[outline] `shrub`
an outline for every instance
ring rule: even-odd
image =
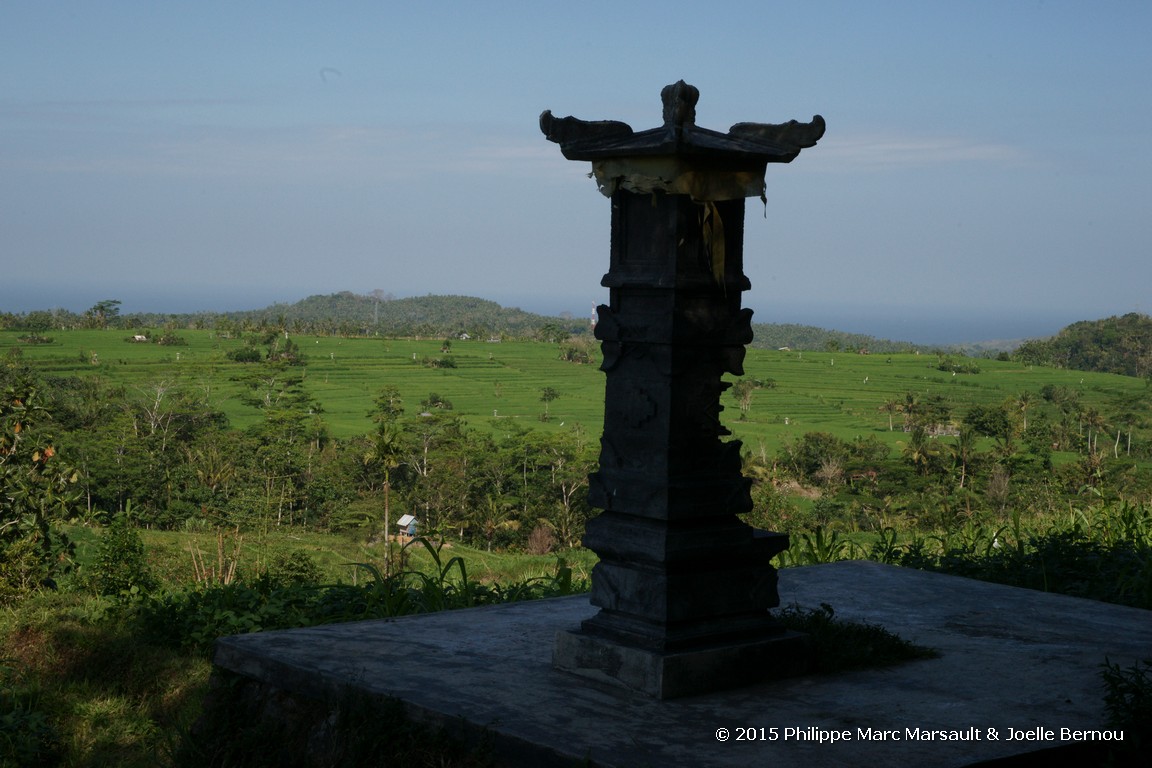
[[[14,696],[0,692],[0,766],[55,765],[57,756],[56,735],[45,713],[17,700]]]
[[[228,359],[238,363],[258,363],[262,361],[263,356],[259,348],[248,346],[242,348],[231,350],[225,354]]]
[[[909,546],[897,560],[900,565],[941,572],[1003,584],[1071,595],[1142,608],[1152,608],[1152,554],[1147,545],[1137,541],[1117,541],[1109,543],[1094,540],[1079,532],[1054,529],[1024,538],[1018,546],[1009,546],[992,536],[990,546],[980,547],[951,542],[938,553],[930,553],[922,546]]]
[[[1105,689],[1105,709],[1108,715],[1109,725],[1123,730],[1129,743],[1125,743],[1124,756],[1135,758],[1132,764],[1142,754],[1147,759],[1147,751],[1152,745],[1152,658],[1138,663],[1127,669],[1122,669],[1119,664],[1113,664],[1106,659],[1101,673]]]
[[[15,602],[30,590],[38,586],[43,577],[43,565],[34,541],[30,537],[10,542],[0,541],[0,606]]]
[[[171,333],[165,333],[158,339],[156,343],[162,346],[187,346],[188,344],[187,339]]]
[[[546,554],[551,551],[555,545],[555,538],[550,527],[543,525],[538,525],[532,529],[529,535],[527,545],[527,550],[530,554],[539,555]]]
[[[583,346],[570,345],[560,350],[559,359],[564,361],[579,364],[591,364],[595,362],[594,358],[590,350]]]
[[[813,672],[817,674],[835,674],[851,670],[889,666],[906,661],[939,657],[939,651],[911,643],[878,625],[835,618],[833,607],[823,602],[818,609],[805,609],[795,604],[779,610],[778,618],[787,629],[808,634],[813,647]]]
[[[98,594],[112,596],[126,595],[132,593],[148,593],[156,587],[156,581],[147,562],[143,543],[138,532],[126,515],[119,515],[101,536],[98,554],[92,565],[91,583]]]
[[[430,411],[434,409],[447,410],[453,410],[453,405],[451,401],[432,391],[426,399],[421,401],[421,407],[426,411]]]
[[[279,586],[306,586],[319,584],[323,578],[321,570],[313,558],[305,552],[298,550],[277,554],[267,566],[262,576],[272,584]]]

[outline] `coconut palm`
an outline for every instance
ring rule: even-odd
[[[1017,397],[1015,401],[1016,406],[1020,410],[1023,420],[1022,428],[1025,433],[1028,427],[1027,416],[1027,412],[1034,401],[1034,395],[1028,391],[1022,391]]]
[[[889,431],[893,431],[894,426],[893,419],[894,415],[903,411],[903,406],[900,400],[894,398],[885,401],[883,405],[878,410],[888,415]]]

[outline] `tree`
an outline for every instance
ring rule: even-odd
[[[0,603],[38,586],[53,585],[55,576],[69,566],[71,545],[66,536],[52,527],[55,520],[68,518],[79,507],[78,472],[60,459],[54,441],[45,428],[50,422],[50,413],[40,404],[41,397],[30,372],[0,367]]]
[[[374,299],[373,316],[373,326],[379,326],[379,307],[381,300],[390,301],[394,298],[391,293],[387,293],[382,289],[377,288],[372,291],[371,294]]]
[[[1010,437],[1013,426],[1005,407],[974,405],[963,418],[963,424],[980,434],[1000,440],[1006,440]]]
[[[918,426],[911,431],[909,441],[904,445],[902,453],[905,459],[922,475],[926,475],[930,473],[939,454],[939,449],[933,443],[923,426]]]
[[[455,450],[463,440],[462,423],[452,415],[427,413],[406,421],[403,457],[405,465],[409,468],[412,482],[407,491],[409,509],[421,508],[421,523],[425,530],[438,531],[447,520],[447,515],[454,503],[459,501],[462,493],[454,470],[466,471],[466,464]]]
[[[904,415],[904,431],[908,432],[921,423],[920,417],[921,405],[919,398],[914,392],[908,391],[905,395],[904,400],[901,404],[899,409]]]
[[[87,324],[91,327],[103,329],[107,328],[119,318],[120,312],[119,306],[123,303],[119,300],[108,300],[107,299],[98,302],[92,307],[86,311],[85,316]]]
[[[143,542],[128,513],[117,516],[111,525],[101,535],[97,556],[93,564],[92,583],[99,595],[120,596],[134,590],[145,593],[155,588],[157,583],[147,559]]]
[[[951,407],[946,398],[940,395],[931,395],[921,401],[919,412],[920,424],[930,429],[945,426],[951,421]]]
[[[538,340],[548,343],[562,343],[570,337],[569,332],[556,323],[551,321],[543,323],[538,331]]]
[[[269,362],[298,366],[304,365],[306,359],[298,347],[288,336],[285,332],[282,340],[278,335],[273,337],[269,344],[267,358]]]
[[[1028,427],[1027,412],[1034,403],[1034,395],[1029,391],[1023,391],[1015,398],[1015,403],[1023,418],[1022,431],[1027,432]]]
[[[25,330],[38,332],[50,330],[53,326],[53,318],[52,314],[46,311],[41,310],[29,312],[18,326]]]
[[[732,393],[739,405],[742,420],[746,419],[746,415],[750,409],[753,392],[758,388],[755,380],[742,378],[733,383],[732,389]]]
[[[403,432],[398,419],[403,413],[402,401],[398,389],[394,386],[386,386],[375,399],[376,406],[371,416],[377,427],[363,456],[364,466],[371,466],[383,473],[385,557],[385,572],[390,573],[390,562],[391,546],[389,537],[391,524],[390,505],[392,482],[391,472],[404,465],[400,460],[404,450]]]
[[[404,411],[402,398],[397,387],[390,385],[382,389],[374,400],[375,408],[369,414],[373,421],[379,424],[394,421],[400,417]]]
[[[265,510],[270,518],[274,510],[277,525],[283,524],[285,512],[291,524],[296,511],[303,508],[305,488],[314,478],[315,463],[328,441],[327,428],[320,415],[324,409],[305,391],[303,371],[282,363],[266,363],[233,379],[246,385],[247,391],[239,397],[244,404],[260,409],[265,420],[249,429],[249,436],[257,443],[251,463],[253,471],[263,482],[263,498]],[[252,509],[237,509],[248,515]]]
[[[271,419],[277,411],[294,410],[302,411],[308,407],[309,398],[304,389],[304,378],[302,373],[291,369],[282,364],[266,364],[232,378],[242,384],[247,390],[239,397],[244,404],[261,410]]]
[[[903,404],[897,399],[890,399],[885,401],[883,405],[878,409],[882,412],[888,415],[889,431],[894,431],[893,418],[895,414],[903,411]]]
[[[1115,373],[1139,377],[1146,370],[1152,349],[1152,317],[1137,313],[1129,313],[1123,316],[1091,321],[1081,321],[1065,327],[1052,339],[1025,342],[1017,350],[1013,357],[1024,362],[1083,370]]]
[[[434,410],[442,410],[446,411],[454,409],[451,401],[441,396],[437,393],[431,392],[426,399],[421,401],[421,406],[425,412],[430,412]]]
[[[557,434],[532,433],[519,437],[523,454],[523,460],[526,507],[528,495],[532,495],[537,509],[550,515],[546,522],[555,531],[563,546],[567,548],[575,546],[583,534],[584,524],[590,511],[586,495],[588,476],[595,462],[577,434],[566,432]],[[533,489],[529,490],[528,466],[530,458],[533,463]],[[529,527],[541,521],[526,520]]]
[[[1082,415],[1083,424],[1087,431],[1086,442],[1089,454],[1094,456],[1097,452],[1097,445],[1099,432],[1107,426],[1107,422],[1101,413],[1095,408],[1087,408]]]
[[[576,338],[570,340],[562,346],[558,358],[564,361],[579,364],[590,364],[594,362],[593,349],[593,344],[588,338]]]
[[[540,401],[544,402],[545,406],[545,411],[542,417],[542,420],[546,421],[550,419],[549,406],[551,402],[560,397],[560,395],[554,388],[550,387],[544,387],[541,391]]]
[[[510,505],[507,501],[497,496],[487,495],[483,503],[473,506],[474,520],[485,542],[487,551],[491,552],[493,541],[498,533],[505,530],[515,530],[518,526],[517,521],[509,519]]]
[[[959,466],[960,472],[959,488],[964,489],[969,470],[976,456],[976,431],[967,425],[960,429],[955,441],[950,450],[955,464]]]
[[[804,481],[816,478],[821,469],[834,463],[842,466],[851,454],[851,445],[828,432],[808,432],[801,437],[785,445],[781,450],[782,463],[799,479]]]

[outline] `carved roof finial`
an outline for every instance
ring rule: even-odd
[[[663,117],[665,127],[690,125],[695,125],[696,114],[695,108],[700,96],[699,89],[687,83],[682,79],[675,83],[664,87],[661,92],[661,97],[663,104]]]

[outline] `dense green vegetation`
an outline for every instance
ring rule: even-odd
[[[589,511],[584,500],[585,477],[595,463],[604,379],[593,365],[570,361],[569,342],[413,340],[311,336],[264,330],[237,335],[215,331],[181,331],[181,344],[160,344],[154,335],[108,330],[59,331],[51,342],[26,345],[20,332],[0,332],[3,382],[23,431],[5,466],[12,479],[17,455],[56,496],[48,505],[56,517],[101,523],[128,509],[145,528],[188,530],[293,526],[378,536],[404,513],[417,515],[423,528],[482,548],[546,550],[576,544]],[[745,444],[745,473],[755,480],[756,524],[789,530],[831,526],[880,531],[892,524],[926,531],[987,513],[1044,516],[1065,512],[1088,498],[1144,503],[1151,487],[1152,432],[1144,380],[950,356],[749,350],[742,376],[725,399],[724,423]],[[47,507],[27,519],[48,520]]]
[[[753,323],[754,339],[750,346],[757,349],[811,351],[841,351],[881,353],[913,352],[927,348],[907,342],[885,340],[862,334],[852,334],[805,325],[786,323]]]
[[[203,652],[218,634],[478,604],[579,590],[595,558],[577,546],[590,510],[585,499],[587,473],[595,467],[604,393],[594,344],[548,322],[526,338],[495,341],[459,329],[421,339],[297,332],[284,320],[209,328],[145,325],[127,330],[110,301],[86,314],[80,329],[0,330],[0,673],[4,760],[58,756],[75,765],[150,763],[157,748],[174,760],[208,678]],[[752,524],[793,534],[784,566],[859,557],[1152,608],[1152,415],[1146,379],[1045,367],[1027,360],[983,359],[827,344],[820,351],[750,349],[743,374],[724,397],[723,422],[744,445],[746,475],[753,480]],[[406,547],[394,537],[402,514],[415,515],[426,538]],[[1126,676],[1112,670],[1117,689],[1144,691],[1146,671]]]
[[[1025,342],[1014,354],[1016,359],[1034,364],[1088,371],[1106,372],[1138,377],[1148,377],[1152,372],[1152,316],[1135,313],[1093,321],[1083,321],[1069,325],[1052,338]]]
[[[21,330],[37,334],[60,330],[119,328],[125,330],[156,328],[168,329],[213,330],[223,333],[242,333],[258,329],[284,329],[296,334],[320,335],[459,338],[463,333],[477,339],[505,336],[524,338],[547,338],[558,335],[577,334],[588,330],[588,320],[542,316],[474,297],[434,295],[397,299],[381,291],[374,291],[372,295],[359,295],[346,291],[337,294],[312,296],[291,304],[276,304],[260,309],[230,312],[183,314],[139,313],[121,314],[119,300],[104,300],[81,314],[58,309],[34,311],[22,314],[0,313],[0,329]]]
[[[523,557],[494,564],[521,574],[507,582],[479,581],[464,563],[484,564],[487,554],[417,540],[405,548],[393,547],[391,566],[383,556],[385,548],[334,534],[271,533],[246,540],[240,532],[211,536],[146,532],[116,523],[97,535],[87,528],[71,528],[78,545],[73,569],[62,577],[58,590],[33,592],[0,615],[0,765],[130,766],[236,764],[237,755],[225,759],[191,726],[208,691],[210,644],[220,635],[348,620],[392,616],[566,594],[586,588],[587,563]],[[179,542],[186,546],[182,559],[173,556]]]

